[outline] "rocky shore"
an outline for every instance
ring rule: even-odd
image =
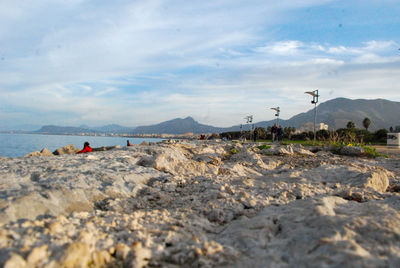
[[[274,146],[262,150],[255,144],[242,144],[227,142],[189,142],[165,143],[147,145],[83,154],[0,159],[0,266],[5,267],[400,267],[400,162],[398,157],[369,159],[365,157],[335,155],[326,150],[299,146]]]

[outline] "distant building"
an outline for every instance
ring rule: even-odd
[[[314,130],[314,123],[312,122],[308,122],[301,126],[301,128],[297,131],[295,131],[299,133],[306,132],[313,132]],[[318,123],[320,124],[316,124],[316,131],[323,130],[328,130],[328,125],[324,123]]]

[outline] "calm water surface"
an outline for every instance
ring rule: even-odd
[[[85,136],[55,135],[25,134],[0,134],[0,156],[5,157],[21,157],[33,151],[40,151],[45,147],[52,152],[59,148],[72,143],[76,148],[82,149],[84,141],[88,141],[92,147],[112,146],[119,145],[122,147],[126,146],[126,142],[129,138],[131,144],[139,144],[144,141],[149,142],[156,142],[161,141],[161,139],[147,138],[137,138],[115,137]]]

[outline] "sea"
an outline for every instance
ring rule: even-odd
[[[27,154],[34,151],[40,151],[45,147],[52,152],[61,147],[72,144],[77,148],[82,149],[84,142],[89,141],[91,148],[99,147],[120,145],[121,148],[127,145],[127,140],[129,140],[131,144],[139,144],[144,141],[149,142],[157,142],[163,139],[151,138],[136,138],[99,136],[83,136],[61,135],[24,134],[10,134],[0,133],[0,157],[22,157]]]

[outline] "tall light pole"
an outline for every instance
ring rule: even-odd
[[[279,125],[279,121],[280,107],[275,107],[277,108],[269,108],[276,111],[276,112],[275,116],[277,117],[276,121],[277,119],[276,123],[278,127]]]
[[[319,90],[317,89],[318,90],[310,91],[305,92],[305,94],[308,94],[312,96],[313,98],[314,99],[310,102],[315,105],[314,110],[314,144],[316,140],[316,117],[317,107],[318,99],[320,95],[319,94]]]
[[[250,124],[250,136],[252,132],[254,127],[254,124],[252,124],[253,120],[253,115],[248,115],[250,116],[247,116],[243,119],[246,119],[246,123],[249,124]],[[251,140],[251,135],[250,138]]]

